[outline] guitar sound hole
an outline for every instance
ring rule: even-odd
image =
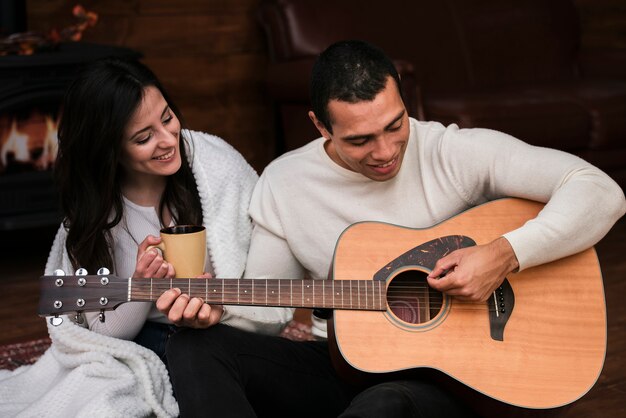
[[[414,270],[409,270],[401,273],[393,278],[387,289],[387,302],[394,315],[404,322],[414,324],[420,324],[428,322],[436,316],[442,310],[443,294],[429,287],[426,280],[427,274],[423,272]]]

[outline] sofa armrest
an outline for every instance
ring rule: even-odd
[[[626,79],[626,49],[610,48],[595,48],[581,51],[578,58],[578,62],[580,74],[585,78],[620,79]]]

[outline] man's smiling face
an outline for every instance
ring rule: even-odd
[[[328,104],[328,113],[330,117],[333,132],[331,133],[316,119],[314,114],[310,113],[311,118],[322,135],[328,140],[325,145],[326,151],[332,160],[342,167],[361,174],[375,181],[386,181],[395,177],[400,170],[409,137],[409,119],[403,102],[394,80],[389,77],[383,90],[371,101],[362,101],[354,103],[336,100],[331,100]]]

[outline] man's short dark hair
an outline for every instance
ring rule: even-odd
[[[317,118],[331,134],[332,128],[328,108],[328,104],[332,99],[353,103],[361,101],[371,101],[385,88],[387,80],[390,76],[395,80],[398,90],[402,95],[399,76],[393,63],[382,50],[366,42],[357,40],[335,42],[319,55],[313,67],[310,88],[312,110]]]

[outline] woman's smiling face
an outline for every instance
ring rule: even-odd
[[[177,172],[181,166],[180,145],[180,134],[181,126],[180,122],[158,89],[152,86],[145,89],[143,99],[130,120],[126,129],[122,149],[121,165],[124,169],[127,180],[135,183],[143,178],[147,180],[155,176],[168,176]]]

